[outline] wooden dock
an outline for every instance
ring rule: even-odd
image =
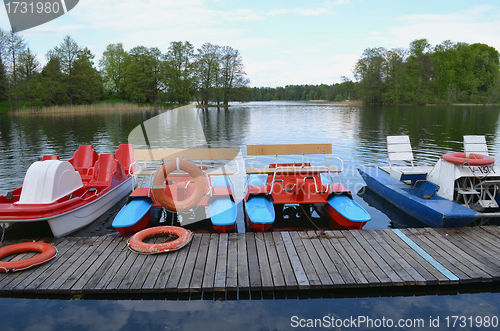
[[[500,280],[500,228],[496,226],[482,226],[473,228],[439,229],[427,228],[403,229],[327,231],[323,234],[314,231],[298,232],[209,234],[195,234],[191,243],[179,251],[154,255],[142,255],[132,252],[127,246],[127,238],[111,236],[97,237],[70,237],[47,240],[59,250],[56,258],[36,268],[14,273],[0,274],[0,294],[5,295],[97,294],[168,293],[255,291],[310,290],[321,289],[387,287],[399,287],[494,282]]]

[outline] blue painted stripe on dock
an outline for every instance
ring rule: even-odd
[[[423,258],[445,276],[451,280],[456,281],[460,279],[443,266],[414,242],[398,229],[392,229],[392,231],[406,243]]]

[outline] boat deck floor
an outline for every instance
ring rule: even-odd
[[[496,225],[447,229],[421,228],[399,229],[326,231],[256,233],[195,234],[191,243],[179,251],[154,255],[142,255],[132,252],[127,246],[127,238],[111,236],[89,237],[71,237],[43,240],[56,246],[58,253],[56,258],[38,267],[14,273],[0,273],[0,291],[2,295],[105,294],[208,292],[305,290],[346,288],[415,287],[430,285],[464,284],[494,282],[500,280],[500,228]],[[4,241],[4,245],[13,243]]]

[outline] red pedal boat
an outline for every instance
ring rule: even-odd
[[[230,177],[238,172],[237,161],[235,171],[228,168],[229,163],[237,158],[237,148],[213,148],[209,149],[138,149],[134,150],[135,165],[138,169],[132,174],[138,179],[144,179],[129,197],[128,202],[116,216],[112,225],[124,236],[132,234],[143,229],[149,224],[152,207],[160,207],[176,217],[180,226],[186,226],[209,218],[214,231],[221,233],[231,232],[236,228],[237,208],[233,182]]]
[[[120,200],[132,191],[133,185],[129,169],[133,161],[132,146],[127,144],[119,146],[115,153],[103,154],[98,154],[91,145],[81,145],[70,160],[61,161],[57,155],[45,155],[42,160],[34,163],[28,169],[22,186],[9,192],[4,196],[0,196],[0,222],[9,225],[28,222],[47,221],[54,236],[59,237],[69,234],[91,223]]]
[[[312,207],[323,217],[329,220],[329,229],[360,229],[371,219],[370,215],[356,202],[352,198],[351,192],[341,184],[333,182],[333,175],[342,172],[338,168],[327,164],[327,158],[337,158],[343,164],[342,160],[336,157],[326,156],[332,152],[331,144],[295,144],[291,145],[247,145],[247,155],[260,156],[276,155],[276,161],[265,168],[255,168],[256,159],[252,168],[246,168],[247,175],[245,196],[244,200],[245,216],[248,226],[255,231],[262,232],[271,230],[276,218],[276,213],[282,214],[285,205],[298,205],[310,216]],[[278,155],[302,155],[302,163],[278,163]],[[305,155],[322,154],[324,161],[320,166],[314,166],[305,161]]]

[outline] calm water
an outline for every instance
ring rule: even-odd
[[[498,158],[500,153],[498,146],[500,107],[394,107],[374,108],[342,107],[315,103],[293,102],[264,102],[233,105],[229,110],[195,110],[183,113],[176,110],[161,112],[131,112],[107,114],[23,116],[19,117],[4,115],[0,116],[0,166],[0,194],[19,186],[29,165],[45,154],[56,154],[66,160],[80,144],[92,144],[99,153],[114,151],[120,143],[136,142],[130,134],[139,124],[158,115],[169,123],[165,125],[154,119],[159,131],[168,137],[172,148],[208,146],[215,147],[237,147],[246,158],[246,144],[295,143],[333,143],[333,154],[344,159],[344,171],[340,177],[342,183],[352,191],[355,199],[371,214],[373,220],[364,227],[368,229],[423,226],[419,222],[408,218],[367,190],[356,169],[359,165],[387,165],[386,135],[406,134],[410,136],[417,164],[432,164],[445,152],[463,150],[462,139],[465,134],[485,135],[491,155]],[[451,329],[445,319],[447,315],[488,316],[497,314],[500,306],[500,297],[497,293],[462,294],[473,290],[462,287],[454,290],[453,295],[433,295],[351,298],[244,300],[233,301],[205,300],[176,301],[166,300],[60,300],[0,298],[1,330],[130,330],[140,327],[145,330],[189,330],[206,326],[210,329],[253,329],[258,330],[293,329],[293,315],[297,324],[300,318],[309,319],[367,317],[374,319],[424,319],[426,328],[439,317],[439,329]],[[90,228],[75,234],[84,235],[91,233],[112,234],[111,222],[118,205]],[[152,134],[149,140],[158,146],[163,142]],[[474,329],[478,324],[469,325],[467,321],[465,329]],[[273,160],[264,158],[257,161],[267,163]],[[239,231],[244,231],[243,224],[238,223]],[[239,177],[237,187],[243,181]]]

